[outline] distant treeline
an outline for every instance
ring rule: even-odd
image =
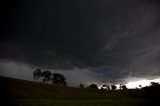
[[[53,85],[64,86],[68,85],[67,84],[66,78],[65,78],[63,74],[57,73],[52,73],[49,71],[42,71],[42,70],[38,68],[34,70],[33,74],[33,78],[36,80],[40,78],[42,78],[42,82],[45,83],[53,82],[52,83]],[[142,91],[155,93],[160,96],[160,84],[156,82],[152,82],[151,81],[150,86],[143,87],[140,85],[139,85],[139,89],[143,90]],[[110,85],[104,84],[100,87],[100,90],[105,90],[112,91],[117,90],[130,91],[130,89],[128,89],[126,85],[122,84],[121,83],[118,90],[117,86],[113,85],[114,84]],[[99,89],[97,85],[98,84],[90,84],[89,86],[85,87],[84,84],[81,84],[77,87],[82,88],[84,88]],[[137,89],[138,89],[138,88],[134,88]]]

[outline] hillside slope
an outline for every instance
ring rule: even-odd
[[[38,105],[47,106],[75,106],[105,106],[115,106],[115,105],[122,106],[120,105],[127,106],[134,106],[154,104],[156,100],[153,101],[153,100],[149,98],[139,97],[135,97],[131,95],[125,94],[128,92],[116,91],[97,90],[95,89],[84,89],[69,87],[63,87],[55,86],[48,84],[34,82],[10,78],[2,77],[0,77],[0,81],[1,87],[0,85],[1,91],[1,104],[6,104],[22,106],[24,105],[29,106],[40,106]]]

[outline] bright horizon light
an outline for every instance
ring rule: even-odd
[[[135,80],[131,79],[134,81],[130,81],[127,83],[123,85],[127,85],[125,86],[129,89],[141,88],[140,87],[139,85],[141,85],[141,87],[151,86],[150,85],[150,83],[153,82],[160,83],[160,78],[155,78],[157,79],[149,80],[145,79],[141,79],[137,80],[139,79],[133,79]],[[100,90],[102,86],[102,84],[99,84],[98,87]],[[120,86],[119,84],[116,84],[117,88],[118,90]],[[109,83],[109,85],[110,85],[110,84]]]
[[[141,87],[149,86],[151,82],[160,82],[160,78],[156,78],[158,79],[149,80],[145,79],[136,81],[131,81],[124,85],[128,86],[126,87],[131,89],[134,88],[140,88],[139,85],[141,85]]]

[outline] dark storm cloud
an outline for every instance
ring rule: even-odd
[[[94,73],[103,73],[93,78],[103,82],[107,81],[112,82],[121,82],[127,77],[146,77],[152,75],[159,75],[159,52],[160,42],[159,44],[160,35],[159,37],[160,21],[160,14],[159,1],[153,0],[91,0],[93,1],[85,0],[78,0],[68,1],[64,0],[52,1],[46,1],[41,0],[37,1],[19,1],[11,3],[5,3],[3,19],[2,25],[4,30],[1,33],[3,40],[1,39],[1,51],[0,59],[6,59],[20,62],[24,62],[33,66],[36,66],[58,70],[74,70],[76,68],[80,70],[86,69]]]

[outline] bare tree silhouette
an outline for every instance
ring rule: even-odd
[[[37,80],[40,76],[41,78],[42,71],[41,73],[41,69],[38,68],[34,70],[36,71],[33,72],[33,79]]]

